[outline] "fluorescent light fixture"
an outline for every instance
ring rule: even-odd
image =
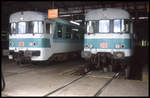
[[[72,15],[60,15],[60,17],[67,17]]]
[[[139,17],[139,19],[148,19],[148,17]]]
[[[74,31],[80,31],[77,29],[71,29]]]
[[[79,25],[81,24],[73,21],[69,21],[72,23],[78,25]]]
[[[75,20],[75,22],[82,22],[82,20]]]
[[[150,17],[138,17],[138,19],[148,19]],[[132,19],[135,19],[135,17],[132,17]]]

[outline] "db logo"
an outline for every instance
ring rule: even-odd
[[[100,48],[108,48],[108,43],[107,42],[104,42],[100,43]]]

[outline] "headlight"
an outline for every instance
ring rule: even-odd
[[[118,45],[120,44],[116,44],[115,47],[116,48],[125,48],[125,45],[124,44]]]
[[[90,43],[89,48],[93,48],[93,45],[91,44]]]
[[[120,48],[120,46],[121,45],[117,44],[116,43],[115,48]]]
[[[10,41],[9,46],[14,46],[14,44],[15,43],[11,42]]]
[[[93,48],[93,45],[91,44],[86,44],[85,47],[88,48]]]
[[[31,42],[30,41],[29,46],[33,46],[33,43]]]

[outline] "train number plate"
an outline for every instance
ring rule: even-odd
[[[24,46],[24,42],[19,42],[19,46]]]
[[[100,48],[108,48],[108,43],[107,42],[104,42],[100,43]]]

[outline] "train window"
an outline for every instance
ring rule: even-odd
[[[66,39],[71,39],[71,33],[66,33]]]
[[[114,29],[113,29],[115,33],[118,32],[128,32],[129,30],[129,25],[128,27],[129,23],[127,20],[122,20],[116,19],[118,20],[114,20]]]
[[[114,32],[121,32],[121,20],[114,20]]]
[[[130,28],[129,24],[129,20],[124,20],[124,27],[125,25],[124,30],[125,32],[129,32],[129,26]]]
[[[46,33],[49,34],[50,32],[50,24],[48,23],[46,23]]]
[[[57,36],[58,38],[62,38],[62,25],[59,25],[58,23],[58,27]]]
[[[64,38],[68,39],[71,39],[71,26],[68,25],[66,28],[66,37]]]
[[[88,21],[87,24],[87,33],[96,33],[97,31],[97,21]]]
[[[11,32],[14,33],[23,33],[21,34],[26,33],[43,33],[43,22],[35,21],[28,21],[30,22],[25,22],[11,23]]]
[[[104,33],[110,32],[110,20],[100,20],[99,23],[99,32],[106,32]]]
[[[33,33],[43,33],[43,22],[39,21],[35,21],[31,22],[33,23]]]
[[[34,22],[33,23],[33,33],[38,33],[38,22],[36,21]]]
[[[79,28],[75,27],[77,26],[72,26],[71,33],[72,39],[79,39],[78,32],[79,34]]]
[[[27,31],[28,29],[27,33],[33,33],[33,26],[34,26],[32,22],[30,21],[28,22]]]
[[[44,23],[40,21],[39,23],[38,21],[39,32],[37,33],[43,33],[43,27]]]
[[[66,31],[69,33],[71,33],[71,26],[68,25],[66,28]]]
[[[11,23],[11,33],[17,33],[17,24],[15,23]]]
[[[18,33],[26,33],[26,22],[19,22],[18,25]]]

